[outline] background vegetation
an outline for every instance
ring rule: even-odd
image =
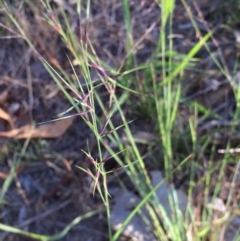
[[[239,45],[240,1],[176,1],[172,0],[152,1],[103,0],[73,1],[23,1],[1,1],[0,30],[0,73],[0,113],[1,169],[0,175],[2,187],[0,196],[1,206],[1,240],[126,240],[126,235],[131,240],[140,240],[134,234],[126,234],[126,228],[135,218],[143,220],[153,236],[141,240],[210,240],[239,240],[239,190],[240,185],[239,148]],[[121,199],[116,190],[134,193],[140,200],[131,207],[128,215],[118,228],[114,225],[113,212]],[[155,170],[159,179],[154,179]],[[165,190],[159,197],[159,190]]]

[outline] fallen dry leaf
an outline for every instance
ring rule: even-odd
[[[10,172],[5,172],[7,173],[3,172],[0,172],[0,179],[7,179],[10,174]],[[26,165],[21,165],[17,168],[16,173],[17,174],[18,174],[24,170],[25,166]]]
[[[0,118],[5,120],[8,121],[11,127],[11,129],[14,129],[14,124],[10,115],[2,109],[0,107]]]
[[[44,124],[34,128],[33,126],[29,125],[24,126],[17,129],[14,129],[10,131],[4,132],[0,132],[0,136],[7,137],[9,138],[14,137],[19,139],[34,138],[55,138],[59,137],[64,134],[66,130],[70,127],[75,117],[75,116],[64,119],[55,121],[50,123]]]
[[[8,94],[8,89],[0,93],[0,103],[2,104],[6,101]]]

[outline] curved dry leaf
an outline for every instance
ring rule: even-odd
[[[11,127],[11,129],[14,129],[14,124],[10,115],[1,108],[0,109],[0,118],[5,120],[8,121]]]
[[[10,174],[10,172],[5,172],[7,173],[3,172],[0,172],[0,179],[7,179]],[[17,168],[16,173],[17,174],[18,174],[24,170],[25,166],[26,165],[21,165]]]
[[[67,118],[55,121],[54,121],[50,123],[44,124],[34,128],[33,126],[29,125],[24,126],[17,129],[14,129],[10,131],[6,132],[0,132],[0,136],[7,137],[9,138],[14,137],[19,139],[34,138],[55,138],[59,137],[65,133],[66,131],[71,125],[75,117],[75,116]]]
[[[8,89],[6,89],[6,90],[0,93],[0,103],[3,104],[6,100],[8,96]]]

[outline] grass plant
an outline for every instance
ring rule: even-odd
[[[94,193],[97,192],[100,196],[104,205],[104,210],[108,224],[108,235],[110,241],[118,240],[124,229],[133,217],[140,211],[142,206],[146,205],[150,219],[149,224],[157,240],[188,241],[187,232],[191,224],[195,233],[193,241],[215,240],[211,213],[204,207],[200,216],[201,220],[197,221],[190,201],[186,213],[179,212],[176,190],[172,187],[172,192],[168,193],[173,215],[169,217],[160,201],[156,195],[156,191],[162,184],[162,182],[153,188],[146,164],[130,127],[134,120],[126,116],[125,111],[126,106],[138,106],[137,111],[133,110],[135,116],[150,118],[154,123],[158,138],[157,146],[161,149],[162,156],[157,157],[165,175],[165,180],[170,183],[174,183],[174,174],[180,169],[187,171],[189,201],[193,195],[195,187],[200,184],[204,186],[203,203],[208,204],[210,196],[217,198],[220,193],[226,167],[230,160],[229,155],[225,155],[217,166],[214,166],[214,153],[216,153],[216,145],[211,148],[211,153],[209,162],[202,163],[202,157],[209,146],[209,138],[207,134],[199,140],[197,118],[195,114],[203,107],[193,103],[189,104],[192,112],[188,119],[188,126],[183,130],[184,136],[178,134],[179,112],[179,104],[183,98],[182,89],[182,80],[185,76],[185,69],[191,69],[194,58],[201,49],[205,47],[222,73],[229,79],[230,74],[213,54],[208,46],[209,39],[213,38],[213,32],[201,33],[186,2],[181,0],[198,36],[198,40],[187,54],[175,53],[173,39],[168,37],[172,34],[175,4],[174,0],[157,1],[158,7],[162,10],[158,20],[161,24],[156,48],[148,62],[144,64],[137,63],[129,3],[127,0],[122,0],[124,21],[126,32],[126,57],[119,69],[115,69],[99,59],[87,33],[88,22],[78,27],[78,35],[73,31],[68,21],[68,17],[63,9],[60,15],[56,13],[49,1],[41,0],[44,11],[41,16],[45,22],[57,31],[70,53],[69,61],[76,80],[72,80],[61,66],[53,67],[35,48],[17,20],[16,13],[26,5],[30,8],[34,8],[32,1],[22,1],[18,9],[14,9],[7,1],[3,1],[2,6],[8,18],[8,30],[12,26],[12,31],[22,38],[32,49],[42,62],[76,111],[88,125],[95,137],[96,145],[95,154],[83,149],[94,169],[85,169],[79,166],[81,170],[91,177],[94,183]],[[111,211],[108,177],[115,171],[106,171],[106,163],[109,158],[114,159],[129,178],[141,198],[141,202],[134,208],[119,230],[113,232],[110,221]],[[40,240],[61,240],[71,228],[83,219],[102,211],[97,210],[75,219],[60,233],[53,236],[47,236],[40,234],[35,234],[2,224],[0,226],[1,231],[17,233]],[[86,19],[90,19],[91,0],[89,0],[84,4],[79,0],[77,4],[77,13],[79,17],[84,11]],[[0,197],[1,204],[16,170],[14,166],[4,184]],[[99,90],[102,86],[107,90],[109,99],[107,103],[102,100]],[[217,183],[212,191],[212,174],[218,172]],[[90,74],[93,69],[98,73],[98,79],[94,82]],[[128,140],[128,144],[123,143],[119,130],[123,131]],[[114,115],[118,115],[122,124],[116,125],[112,119]],[[105,121],[96,114],[97,105],[102,111]],[[231,184],[236,182],[239,171],[238,164]],[[179,142],[185,148],[186,152],[176,151]],[[199,168],[203,174],[202,180],[196,180]],[[81,82],[77,73],[76,68],[81,72],[85,82]],[[142,73],[144,77],[143,83],[136,81]],[[230,205],[232,194],[231,189],[226,207]],[[219,226],[223,227],[228,220],[221,220]],[[236,89],[236,95],[239,100],[239,93]],[[234,240],[240,240],[237,235]],[[24,147],[22,154],[26,151]],[[206,115],[210,114],[206,111]]]

